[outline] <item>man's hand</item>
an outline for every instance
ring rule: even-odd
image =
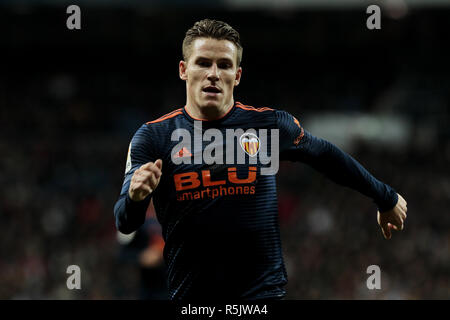
[[[377,220],[382,230],[384,236],[386,240],[391,238],[391,229],[398,231],[403,230],[404,226],[404,221],[408,215],[406,215],[407,209],[407,203],[403,197],[398,194],[398,200],[396,206],[392,209],[388,211],[382,212],[384,213],[377,212]]]
[[[135,171],[131,179],[130,185],[128,193],[131,200],[136,201],[141,201],[145,199],[149,194],[153,192],[158,185],[162,174],[161,170],[162,168],[162,160],[158,159],[155,163],[149,162],[143,165]]]

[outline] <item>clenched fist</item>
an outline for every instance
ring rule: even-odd
[[[383,213],[377,212],[377,220],[382,230],[383,235],[387,239],[391,239],[391,229],[398,231],[403,230],[404,226],[404,221],[408,215],[406,215],[407,209],[407,203],[403,197],[398,194],[398,200],[396,206],[392,209]]]
[[[136,201],[141,201],[145,199],[149,194],[153,192],[158,185],[162,174],[162,160],[158,159],[155,163],[149,162],[143,165],[135,171],[131,179],[130,185],[128,193],[131,200]]]

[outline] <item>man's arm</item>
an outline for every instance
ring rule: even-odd
[[[379,209],[378,216],[378,222],[382,228],[385,238],[390,238],[390,229],[399,230],[403,230],[403,222],[406,217],[406,201],[392,188],[388,185],[378,180],[374,177],[356,160],[333,144],[323,139],[315,137],[301,127],[297,120],[288,113],[278,111],[278,120],[280,131],[280,137],[283,142],[280,148],[280,160],[300,161],[309,165],[333,181],[339,184],[353,189],[373,199]]]
[[[155,161],[155,153],[153,150],[148,129],[144,124],[135,134],[130,144],[128,154],[124,181],[119,198],[114,207],[114,212],[117,229],[121,232],[127,234],[137,230],[145,221],[146,211],[150,202],[152,193],[159,183],[162,172],[162,160],[159,159]]]

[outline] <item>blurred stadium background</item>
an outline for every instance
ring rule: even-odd
[[[289,278],[287,299],[450,299],[450,293],[450,61],[450,1],[349,1],[339,0],[303,1],[299,0],[157,1],[3,1],[0,5],[0,49],[2,53],[0,79],[0,247],[0,299],[135,299],[148,296],[142,295],[142,254],[148,243],[160,250],[157,224],[152,223],[152,234],[146,233],[139,244],[132,246],[129,238],[119,236],[114,227],[113,208],[121,187],[129,140],[140,125],[185,104],[185,85],[177,76],[184,32],[196,21],[208,17],[226,21],[240,31],[244,48],[242,81],[235,93],[235,99],[246,104],[284,109],[295,115],[307,130],[336,144],[355,157],[378,178],[397,189],[408,201],[408,218],[403,232],[394,234],[390,241],[384,240],[376,221],[376,209],[369,199],[351,190],[337,186],[303,164],[283,163],[278,176],[280,217],[283,247]],[[75,3],[81,7],[81,31],[71,31],[66,28],[66,7]],[[66,286],[66,267],[73,264],[81,266],[82,289],[70,291]],[[366,268],[373,264],[381,266],[382,289],[370,291],[366,286]],[[370,4],[381,5],[381,30],[366,29],[366,7]],[[163,273],[160,269],[149,278],[150,288]],[[150,264],[154,268],[159,264],[157,254]]]

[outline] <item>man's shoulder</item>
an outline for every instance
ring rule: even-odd
[[[146,122],[142,124],[136,132],[133,139],[137,142],[139,141],[144,142],[152,142],[152,143],[165,141],[165,139],[168,135],[170,138],[170,133],[173,129],[173,120],[182,114],[182,108],[178,108],[157,118],[157,119]]]
[[[273,121],[277,121],[281,118],[285,117],[289,115],[289,113],[280,108],[268,107],[257,107],[250,105],[246,105],[240,102],[236,102],[236,108],[239,112],[240,116],[246,119],[259,120],[267,121],[268,120]]]
[[[236,108],[240,109],[243,112],[248,112],[252,113],[253,112],[257,112],[261,113],[264,112],[268,113],[268,112],[272,113],[278,110],[274,108],[264,107],[256,107],[251,105],[247,105],[237,101],[236,104]]]
[[[167,124],[167,121],[170,119],[174,119],[178,116],[183,114],[182,108],[179,108],[165,114],[154,120],[149,121],[144,124],[148,126],[149,126],[157,124],[162,125]]]

